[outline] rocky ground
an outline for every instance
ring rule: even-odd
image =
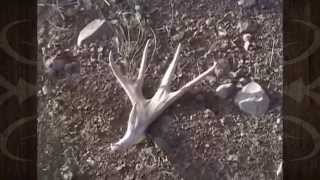
[[[59,51],[67,50],[74,55],[73,60],[80,63],[80,76],[54,78],[45,73],[45,66],[39,67],[38,140],[38,156],[39,176],[43,179],[92,179],[96,180],[109,179],[233,179],[281,179],[276,174],[282,158],[282,123],[280,118],[282,85],[282,9],[280,0],[177,0],[159,1],[103,0],[99,1],[81,0],[59,1],[39,0],[38,25],[39,61],[47,60]],[[147,140],[123,153],[109,153],[110,143],[116,142],[124,133],[131,106],[129,100],[113,75],[107,63],[109,50],[113,51],[117,61],[130,76],[135,76],[139,65],[143,48],[147,39],[152,39],[148,62],[147,74],[143,90],[146,97],[151,97],[156,90],[160,80],[172,58],[178,43],[182,44],[181,57],[177,67],[172,89],[177,89],[212,65],[215,60],[220,67],[164,112],[149,129]],[[262,117],[253,117],[241,111],[233,102],[233,97],[221,98],[215,92],[217,86],[231,82],[244,85],[253,80],[260,84],[270,98],[270,107]],[[105,18],[106,22],[94,35],[87,39],[78,48],[77,41],[79,33],[83,27],[96,18]]]

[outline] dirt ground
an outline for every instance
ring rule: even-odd
[[[81,65],[80,76],[74,80],[49,78],[44,72],[44,66],[39,67],[38,142],[38,166],[39,178],[45,180],[58,179],[123,180],[157,179],[161,180],[174,179],[205,179],[282,179],[276,173],[282,158],[282,122],[280,118],[281,110],[282,76],[282,13],[281,0],[258,0],[251,6],[241,5],[235,0],[173,0],[163,1],[151,0],[147,1],[121,0],[96,1],[82,0],[79,5],[73,1],[61,1],[39,0],[38,25],[39,60],[50,57],[58,50],[68,49],[75,54]],[[178,63],[172,89],[176,89],[206,70],[215,61],[227,62],[220,72],[210,75],[165,111],[149,129],[147,140],[123,153],[110,153],[108,149],[111,143],[115,142],[124,134],[131,105],[129,100],[113,75],[107,63],[107,55],[111,49],[114,53],[117,61],[132,76],[136,75],[141,57],[141,50],[145,44],[147,38],[152,40],[148,61],[148,68],[143,90],[146,97],[151,97],[156,90],[161,78],[172,58],[178,43],[182,44],[181,57]],[[252,117],[240,111],[234,104],[232,99],[221,99],[215,95],[215,88],[222,84],[234,81],[246,82],[251,79],[256,81],[266,90],[271,100],[270,108],[263,117]],[[106,18],[106,23],[91,37],[83,42],[82,47],[76,47],[78,34],[83,27],[95,18]],[[248,51],[244,49],[243,34],[251,34],[251,45]],[[228,72],[235,72],[235,77],[227,76]],[[120,51],[117,50],[117,37],[120,43]]]

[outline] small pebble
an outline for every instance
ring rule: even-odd
[[[256,0],[239,0],[238,3],[238,5],[243,6],[241,7],[247,8],[251,7],[256,4]]]

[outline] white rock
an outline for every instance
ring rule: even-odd
[[[185,34],[184,31],[182,31],[178,33],[173,36],[172,39],[174,41],[178,41],[182,40]]]
[[[227,35],[227,31],[225,29],[219,28],[218,29],[218,35],[222,37],[225,37]]]
[[[42,87],[42,91],[43,95],[47,95],[48,93],[48,89],[46,85],[45,85]]]
[[[86,160],[89,165],[92,166],[95,164],[95,161],[90,157]]]
[[[68,171],[63,173],[62,174],[64,180],[69,180],[73,179],[73,173],[71,171]]]
[[[278,167],[277,171],[276,172],[277,176],[279,176],[282,172],[283,167],[283,163],[282,161]]]
[[[80,46],[83,41],[92,35],[105,23],[105,19],[96,19],[92,21],[83,28],[80,32],[78,36],[77,42],[77,46]]]
[[[228,161],[238,161],[239,157],[236,155],[229,155],[227,158]]]
[[[244,48],[247,52],[249,49],[250,44],[251,46],[251,38],[252,38],[251,34],[247,33],[243,35],[244,47]]]
[[[244,42],[249,41],[253,40],[252,39],[252,35],[249,33],[247,33],[243,35],[242,38]]]
[[[260,116],[262,115],[268,110],[270,101],[269,97],[267,95],[261,86],[257,83],[253,81],[243,87],[237,94],[234,100],[235,104],[238,105],[241,110],[245,112],[254,116]]]
[[[230,96],[235,90],[235,86],[231,83],[226,83],[228,84],[223,84],[217,87],[216,91],[216,95],[219,96],[219,97],[224,99]]]
[[[244,44],[244,49],[247,51],[249,51],[250,43],[249,41],[245,41]]]
[[[256,4],[256,0],[239,0],[238,3],[238,5],[242,6],[246,8],[248,8]]]

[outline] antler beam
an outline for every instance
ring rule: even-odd
[[[150,40],[148,40],[144,49],[140,67],[137,79],[133,81],[129,79],[120,72],[118,68],[115,64],[112,56],[112,52],[110,52],[109,57],[109,64],[111,68],[114,75],[128,96],[132,104],[132,109],[130,113],[126,131],[124,136],[117,142],[111,145],[111,151],[121,150],[125,150],[134,145],[138,143],[145,138],[145,132],[149,125],[169,106],[179,98],[185,94],[191,87],[202,80],[206,76],[212,72],[216,66],[216,62],[207,70],[189,82],[179,89],[173,92],[170,92],[170,84],[172,80],[175,68],[177,64],[178,59],[181,48],[181,44],[179,44],[176,51],[173,59],[163,77],[161,81],[160,85],[158,89],[153,97],[149,99],[145,99],[142,92],[142,87],[144,79],[145,74],[144,74],[147,58],[148,51],[148,47],[150,43]]]

